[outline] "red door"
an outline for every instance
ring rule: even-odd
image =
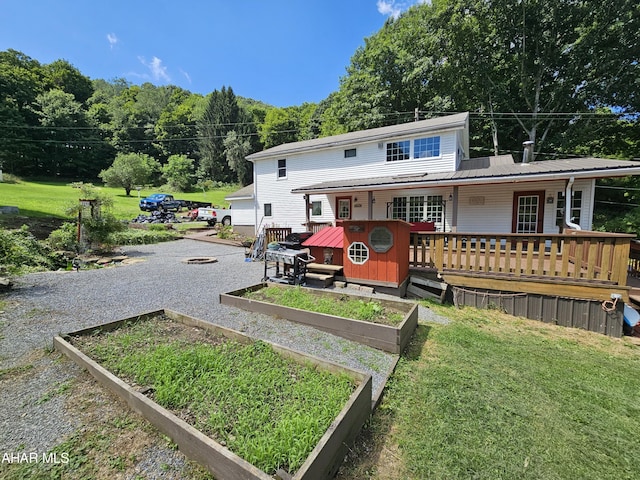
[[[544,205],[544,191],[537,191],[533,192],[514,192],[512,224],[512,233],[524,234],[533,233],[543,233]]]
[[[351,197],[336,197],[336,220],[351,220]]]

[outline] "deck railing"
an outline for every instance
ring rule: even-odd
[[[411,234],[410,267],[431,267],[446,272],[489,274],[510,277],[534,277],[550,279],[585,281],[626,285],[630,244],[633,235],[617,234],[586,231],[569,231],[562,234],[490,234],[423,232]]]

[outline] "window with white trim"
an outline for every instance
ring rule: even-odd
[[[580,224],[582,204],[582,191],[576,190],[572,192],[570,219],[572,223]],[[565,198],[565,192],[562,191],[557,193],[556,225],[562,229],[565,225],[565,209],[566,205]]]
[[[369,250],[367,246],[362,242],[352,242],[347,251],[349,260],[354,264],[361,265],[365,263],[369,258]]]
[[[386,161],[393,161],[408,160],[410,157],[410,140],[405,141],[389,142],[386,147]]]
[[[392,207],[391,218],[403,220],[411,223],[416,222],[429,221],[439,223],[443,222],[444,203],[441,195],[433,195],[429,196],[394,197]]]
[[[286,178],[287,176],[287,170],[286,159],[281,159],[279,160],[278,161],[278,165],[277,174],[278,178]]]
[[[443,217],[444,203],[442,195],[435,195],[433,196],[427,196],[425,204],[424,218],[428,221],[439,223],[443,223]]]
[[[413,158],[423,158],[436,157],[440,156],[440,136],[436,136],[432,137],[418,139],[414,140],[414,145]]]
[[[392,212],[391,218],[396,219],[406,220],[407,214],[407,197],[393,197]]]
[[[408,222],[420,222],[424,220],[424,207],[425,205],[424,196],[413,196],[409,198],[409,203]]]

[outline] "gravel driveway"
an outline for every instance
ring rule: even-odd
[[[54,335],[136,315],[144,312],[167,308],[229,328],[373,374],[374,392],[383,384],[397,357],[308,327],[219,304],[219,293],[245,287],[259,282],[263,274],[263,263],[244,262],[244,249],[237,247],[188,239],[154,245],[122,248],[129,257],[141,260],[132,264],[92,270],[30,274],[19,278],[15,289],[1,298],[7,303],[6,311],[0,314],[0,371],[11,368],[12,374],[0,376],[0,454],[16,452],[48,452],[70,434],[86,427],[81,417],[71,413],[68,404],[71,400],[65,391],[68,384],[83,373],[74,364],[56,354],[49,354]],[[185,478],[181,472],[183,456],[171,448],[155,446],[137,459],[135,474],[147,478]],[[184,258],[214,256],[219,261],[209,264],[185,264]],[[95,401],[104,405],[111,403],[106,397]]]

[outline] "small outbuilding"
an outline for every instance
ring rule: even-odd
[[[344,230],[343,243],[343,256],[344,276],[347,281],[380,287],[384,287],[403,296],[405,292],[409,276],[409,266],[408,257],[411,224],[401,220],[365,220],[359,221],[351,220],[341,222]]]
[[[318,263],[322,263],[326,265],[343,265],[343,245],[344,229],[341,225],[334,227],[326,227],[319,231],[311,237],[304,241],[302,245],[310,250],[310,254],[315,258]]]

